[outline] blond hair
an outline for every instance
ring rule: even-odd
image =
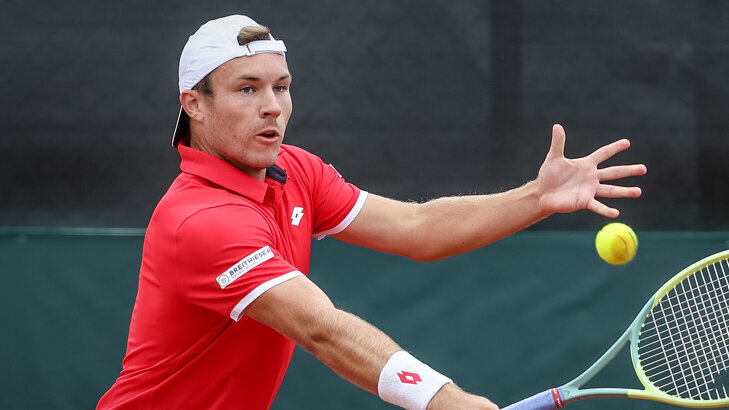
[[[242,28],[238,35],[238,42],[241,46],[253,41],[262,40],[270,40],[270,29],[265,26],[250,26]]]

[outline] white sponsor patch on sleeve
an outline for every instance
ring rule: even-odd
[[[219,285],[223,289],[252,269],[258,266],[264,262],[274,257],[274,255],[269,246],[264,246],[264,247],[243,258],[237,263],[218,276],[216,280]]]

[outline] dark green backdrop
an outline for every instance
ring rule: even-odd
[[[340,306],[377,325],[414,354],[471,391],[486,395],[501,405],[567,381],[590,365],[623,331],[650,295],[667,279],[694,261],[728,247],[729,232],[639,232],[640,248],[636,260],[619,268],[600,262],[593,247],[594,232],[578,232],[523,232],[476,252],[433,263],[420,263],[343,244],[330,238],[315,243],[310,277]],[[129,319],[135,296],[143,233],[137,229],[56,229],[26,228],[0,230],[0,318],[5,328],[0,346],[0,409],[90,409],[119,373]],[[374,396],[346,383],[304,351],[298,350],[273,409],[298,409],[378,409],[391,408]],[[618,399],[601,399],[574,404],[575,409],[657,409],[669,406]],[[602,383],[636,384],[627,356],[622,356],[600,376]]]

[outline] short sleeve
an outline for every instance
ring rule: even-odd
[[[202,210],[186,219],[177,230],[175,239],[176,285],[181,297],[191,303],[229,317],[236,321],[240,320],[246,307],[262,294],[276,285],[303,274],[285,260],[274,246],[270,230],[265,220],[256,209],[244,205],[230,204]]]
[[[362,208],[367,198],[367,192],[346,181],[331,164],[326,164],[317,156],[294,147],[289,147],[290,152],[294,155],[303,169],[303,173],[307,176],[307,182],[310,186],[311,200],[314,209],[313,232],[313,237],[318,239],[341,232],[354,220]]]

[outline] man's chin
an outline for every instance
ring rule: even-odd
[[[278,153],[276,153],[276,154],[268,158],[262,159],[259,161],[257,161],[256,167],[260,169],[263,169],[272,167],[276,162],[278,157]]]

